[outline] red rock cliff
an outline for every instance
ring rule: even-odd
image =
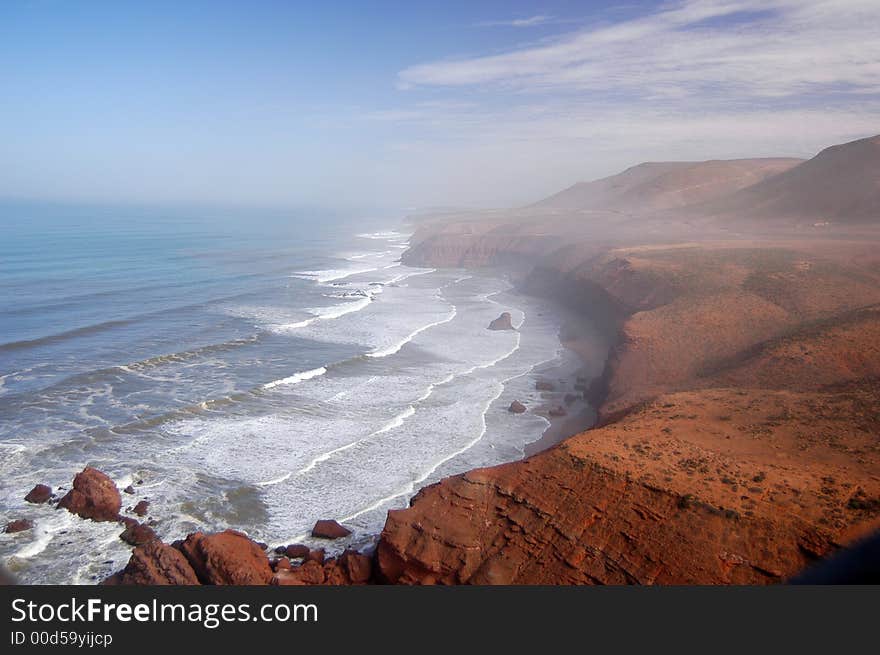
[[[867,245],[765,244],[716,244],[619,249],[566,265],[560,277],[622,313],[621,340],[607,367],[600,426],[527,460],[455,476],[421,491],[406,510],[390,512],[378,548],[379,576],[392,583],[505,584],[634,583],[765,583],[781,581],[845,541],[852,532],[877,522],[880,509],[880,391],[873,379],[880,369],[880,350],[876,342],[880,288],[877,261]],[[822,362],[823,378],[815,378],[816,361]]]

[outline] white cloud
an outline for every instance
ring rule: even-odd
[[[598,178],[642,161],[775,156],[811,156],[828,145],[880,133],[880,0],[677,0],[646,16],[601,24],[499,54],[419,63],[398,74],[403,109],[376,114],[393,126],[395,140],[387,164],[407,173],[401,176],[415,203],[505,205],[532,201],[579,180]],[[426,94],[434,103],[418,102]]]
[[[550,22],[554,22],[554,17],[545,15],[536,15],[526,18],[522,18],[494,21],[487,21],[476,24],[479,26],[490,27],[500,26],[507,27],[516,27],[520,28],[537,26],[546,24]]]
[[[551,42],[501,54],[417,64],[398,73],[403,86],[456,86],[493,85],[517,91],[583,91],[649,93],[703,94],[708,93],[778,97],[802,94],[831,86],[852,91],[880,86],[880,41],[877,30],[880,23],[880,3],[876,0],[688,0],[665,6],[663,10],[644,17],[586,29]]]

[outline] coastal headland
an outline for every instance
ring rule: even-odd
[[[232,530],[166,544],[148,534],[135,546],[129,565],[107,582],[141,584],[762,584],[783,582],[817,561],[880,527],[880,186],[851,182],[880,172],[880,136],[828,149],[807,162],[785,159],[640,165],[610,179],[578,185],[531,207],[493,212],[455,212],[420,218],[404,263],[437,267],[508,267],[521,292],[556,298],[615,343],[608,354],[580,348],[576,329],[565,343],[588,361],[601,357],[605,367],[582,391],[598,412],[596,426],[522,460],[449,477],[416,493],[407,509],[390,511],[374,551],[332,556],[293,544],[266,546]],[[107,519],[101,505],[77,498],[65,505],[86,508],[83,517]],[[814,200],[819,178],[824,186],[821,207]],[[120,510],[111,497],[109,514]]]

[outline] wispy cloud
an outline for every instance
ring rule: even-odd
[[[519,18],[504,20],[478,22],[476,26],[485,27],[511,27],[522,28],[542,25],[556,21],[555,17],[546,15],[536,15],[526,18]]]
[[[687,0],[670,4],[654,14],[617,23],[592,27],[550,42],[500,54],[421,63],[399,72],[399,79],[405,87],[462,87],[486,84],[517,91],[593,91],[656,95],[730,94],[740,99],[747,97],[778,97],[832,90],[845,93],[880,91],[880,38],[876,38],[880,15],[880,1],[867,0]]]
[[[386,164],[407,171],[407,189],[429,204],[459,202],[497,206],[532,201],[579,180],[599,178],[641,161],[774,156],[810,156],[829,145],[880,132],[880,0],[673,0],[652,13],[624,19],[605,12],[599,22],[505,52],[418,63],[398,72],[399,106],[361,118],[383,121],[393,138]]]

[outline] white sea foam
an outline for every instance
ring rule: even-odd
[[[323,294],[327,297],[338,299],[351,300],[354,298],[360,299],[370,296],[368,292],[358,288],[353,290],[344,290],[339,292]]]
[[[385,250],[383,251],[375,251],[363,253],[359,253],[346,255],[342,255],[343,259],[353,260],[355,261],[368,258],[374,258],[378,259],[391,254],[395,252],[392,250]]]
[[[396,353],[404,346],[421,333],[427,330],[451,321],[457,316],[457,310],[454,305],[448,316],[443,319],[434,322],[421,327],[407,335],[404,339],[389,347],[366,354],[367,357],[376,358],[382,358],[387,357]]]
[[[372,302],[373,298],[369,296],[356,301],[320,308],[312,308],[305,310],[314,314],[312,317],[304,320],[281,325],[276,328],[281,331],[287,331],[306,327],[319,320],[332,320],[361,310],[367,307]]]
[[[262,386],[265,389],[271,389],[279,386],[283,386],[297,384],[303,381],[326,374],[327,370],[324,366],[319,368],[297,373],[291,376],[268,383]]]
[[[471,449],[485,436],[487,428],[485,414],[491,406],[501,395],[504,389],[503,383],[497,383],[497,393],[487,401],[482,414],[482,429],[476,437],[458,449],[447,455],[435,463],[420,477],[411,481],[403,488],[391,494],[376,501],[367,507],[341,519],[340,522],[345,522],[353,520],[390,502],[402,496],[412,493],[418,485],[427,480],[439,467]]]
[[[305,474],[313,470],[320,464],[329,460],[335,456],[350,450],[368,442],[379,435],[385,434],[402,426],[408,418],[412,417],[416,412],[416,406],[427,400],[433,393],[437,387],[448,384],[456,378],[469,375],[478,370],[484,370],[492,367],[508,358],[520,348],[521,334],[516,333],[514,346],[497,357],[487,362],[473,366],[458,373],[449,373],[439,381],[429,384],[425,391],[401,412],[380,428],[362,438],[340,446],[319,455],[311,460],[308,464],[297,471],[296,475]],[[436,324],[448,322],[455,316],[457,310],[454,306],[451,316]],[[286,475],[278,478],[278,482],[285,481],[291,476]],[[425,326],[416,332],[423,331],[430,326]]]
[[[23,453],[27,451],[28,447],[24,445],[20,444],[10,443],[0,443],[0,451],[9,451],[8,454],[3,455],[4,459],[9,457]]]
[[[402,496],[413,493],[418,485],[422,484],[429,478],[443,465],[471,449],[485,437],[488,427],[485,416],[493,404],[503,393],[507,382],[524,374],[518,374],[496,383],[496,392],[485,402],[481,415],[481,429],[475,437],[459,448],[441,458],[430,466],[427,471],[418,478],[412,480],[399,490],[378,500],[366,507],[350,515],[337,520],[341,522],[351,521],[363,515],[379,508]],[[520,347],[518,339],[517,347],[504,356],[490,364],[485,365],[475,368],[485,368],[493,366],[507,358]]]
[[[396,231],[391,230],[387,231],[382,231],[371,233],[364,233],[356,235],[360,238],[379,240],[391,240],[403,238],[409,238],[409,235]]]
[[[428,399],[436,388],[436,387],[447,384],[457,377],[457,374],[453,373],[448,375],[438,382],[430,384],[425,392],[421,396],[417,398],[416,402],[422,402]]]
[[[334,269],[310,271],[300,271],[290,275],[289,277],[302,279],[311,280],[322,284],[347,278],[356,275],[375,271],[380,269],[377,265],[372,267],[363,267],[343,269]]]
[[[29,559],[43,552],[48,546],[54,538],[55,534],[72,526],[75,520],[73,515],[68,512],[59,512],[54,515],[38,522],[33,529],[32,535],[34,538],[13,554],[13,557],[24,559]]]
[[[368,296],[359,300],[343,304],[322,308],[315,308],[307,310],[317,315],[317,318],[326,320],[333,319],[358,311],[368,306],[372,302],[372,298]]]
[[[430,268],[432,269],[426,269],[416,270],[401,274],[389,280],[386,284],[396,284],[406,279],[417,276],[424,275],[436,272],[436,269]]]
[[[348,443],[328,451],[311,460],[307,465],[297,471],[296,475],[301,475],[310,471],[322,462],[325,462],[335,455],[349,450],[367,442],[373,437],[390,432],[402,426],[407,420],[417,412],[414,405],[423,402],[428,399],[437,387],[453,381],[457,375],[452,372],[440,381],[430,384],[423,394],[416,399],[414,404],[409,406],[376,431],[372,432],[362,439]],[[289,473],[271,482],[273,484],[287,480],[292,475]],[[267,482],[262,484],[271,484]]]
[[[281,476],[267,481],[263,481],[255,483],[256,485],[261,487],[270,486],[276,485],[286,481],[291,477],[292,473],[293,472],[289,472]]]
[[[305,327],[310,325],[318,319],[318,317],[313,317],[311,318],[296,322],[284,324],[277,327],[277,329],[282,331],[300,328]]]
[[[114,480],[117,488],[122,489],[126,488],[134,483],[134,479],[132,474],[127,474]]]
[[[259,494],[268,514],[260,526],[260,540],[282,541],[306,529],[320,516],[343,517],[360,536],[380,530],[384,510],[404,504],[406,495],[441,476],[477,466],[489,465],[519,457],[523,444],[538,439],[547,422],[536,416],[510,418],[502,409],[514,397],[529,403],[536,401],[528,394],[533,385],[526,373],[551,353],[548,347],[557,344],[552,314],[537,313],[524,325],[518,306],[505,296],[484,297],[498,281],[483,277],[456,285],[457,274],[442,273],[426,288],[394,288],[381,303],[356,315],[352,321],[329,322],[309,329],[307,337],[342,343],[371,344],[378,355],[383,349],[396,351],[402,338],[435,323],[441,323],[414,340],[420,348],[405,357],[364,363],[356,359],[346,363],[338,375],[327,375],[298,389],[295,405],[273,393],[262,397],[267,414],[255,418],[243,414],[182,421],[173,431],[194,446],[181,454],[190,467],[274,492]],[[505,305],[523,332],[491,332],[485,326],[499,313],[493,299]],[[254,450],[277,452],[277,457],[254,459],[249,455]],[[219,512],[209,526],[228,520]],[[503,381],[518,375],[513,386]],[[286,499],[297,498],[295,506]]]
[[[314,458],[304,467],[296,471],[296,475],[301,475],[307,473],[315,468],[319,464],[328,460],[336,454],[344,452],[360,445],[375,436],[386,433],[403,425],[406,419],[412,416],[415,412],[415,408],[410,404],[404,411],[397,415],[382,427],[363,438],[333,449]],[[291,474],[288,474],[285,479],[289,478]]]
[[[343,445],[326,452],[312,459],[307,465],[296,471],[296,475],[302,475],[314,469],[317,465],[330,459],[335,455],[352,449],[368,441],[372,438],[389,432],[403,426],[407,418],[412,417],[416,411],[415,405],[428,399],[437,387],[451,382],[457,375],[449,374],[441,380],[428,386],[425,392],[415,400],[413,404],[408,406],[379,429],[372,432],[363,438]],[[275,484],[285,481],[291,477],[292,473],[288,473],[274,480],[259,484],[264,485]]]
[[[166,483],[166,479],[164,478],[156,482],[151,483],[147,484],[143,484],[138,487],[138,489],[142,490],[156,488],[160,487]]]

